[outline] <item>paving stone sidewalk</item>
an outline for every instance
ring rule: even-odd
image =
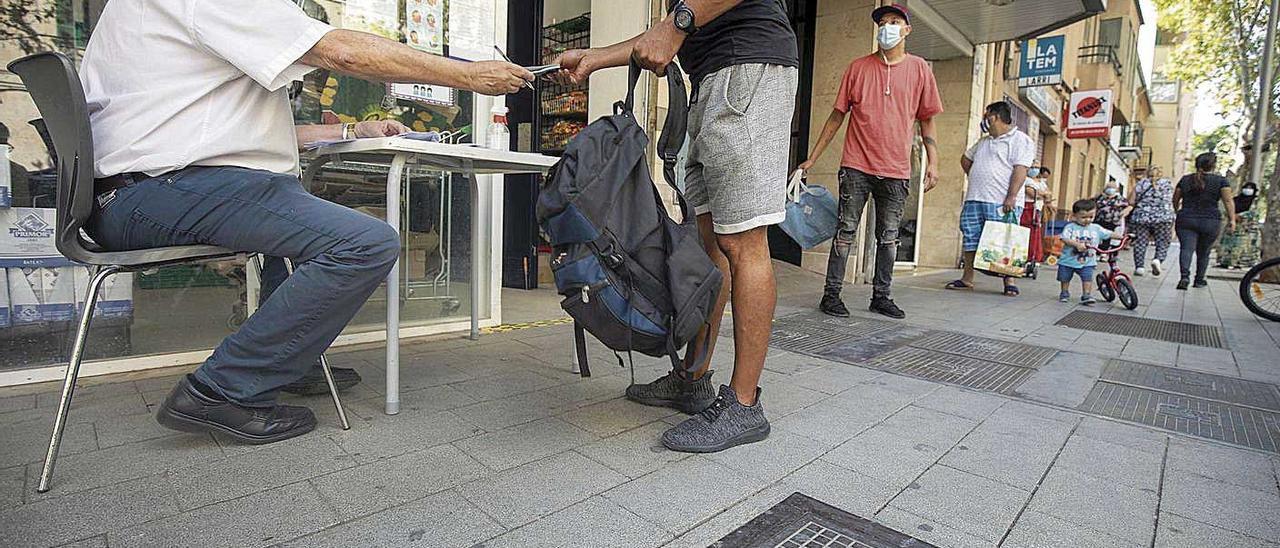
[[[774,349],[761,386],[774,434],[764,442],[710,455],[683,455],[662,449],[659,434],[683,416],[632,403],[620,397],[631,377],[602,346],[591,345],[594,376],[583,380],[570,371],[571,331],[567,324],[490,334],[475,342],[455,338],[403,345],[403,412],[394,418],[381,413],[383,351],[377,348],[332,354],[332,363],[358,368],[367,381],[345,394],[354,428],[341,432],[326,396],[292,399],[315,408],[322,424],[311,435],[268,446],[248,447],[214,437],[174,433],[157,426],[151,414],[180,373],[87,379],[76,396],[52,492],[33,492],[57,399],[54,385],[5,390],[0,399],[0,546],[298,546],[707,546],[796,491],[940,546],[1070,547],[1280,547],[1280,457],[1270,454],[1076,411],[1108,359],[1117,358],[1280,385],[1280,325],[1257,322],[1238,304],[1230,282],[1214,280],[1206,291],[1176,292],[1170,277],[1137,279],[1142,306],[1133,312],[1099,306],[1098,311],[1219,326],[1227,336],[1229,349],[1209,349],[1087,332],[1053,325],[1077,306],[1058,303],[1051,269],[1040,281],[1023,280],[1021,298],[1002,297],[996,280],[983,280],[973,293],[940,290],[955,272],[898,279],[894,296],[909,315],[901,329],[950,331],[1055,349],[1055,357],[1009,394],[995,394]],[[780,265],[780,316],[812,309],[820,292],[821,277]],[[726,381],[731,369],[732,339],[725,339],[715,358],[716,380]],[[665,371],[662,360],[636,357],[636,378],[645,382]],[[523,317],[557,317],[554,296],[543,292],[541,314],[520,310]],[[851,309],[865,310],[866,288],[845,291]]]

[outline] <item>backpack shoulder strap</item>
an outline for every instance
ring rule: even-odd
[[[675,184],[675,168],[679,153],[685,142],[687,130],[688,99],[685,87],[683,72],[675,61],[668,65],[665,75],[668,87],[668,108],[661,135],[656,144],[657,152],[663,163],[663,173],[665,181],[676,193],[685,220],[692,220],[691,211],[683,194]],[[634,113],[634,92],[642,71],[633,58],[630,63],[628,91],[623,107],[628,112]]]

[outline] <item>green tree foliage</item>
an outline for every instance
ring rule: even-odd
[[[1153,0],[1160,13],[1159,27],[1182,37],[1172,53],[1167,74],[1211,93],[1226,110],[1239,113],[1242,117],[1239,138],[1248,139],[1253,133],[1257,110],[1265,107],[1269,113],[1269,128],[1265,128],[1274,155],[1280,121],[1280,70],[1274,70],[1272,81],[1265,83],[1271,87],[1273,100],[1270,105],[1258,105],[1261,89],[1259,83],[1270,5],[1269,0]],[[1280,256],[1280,220],[1270,213],[1262,230],[1262,257]],[[1272,160],[1270,176],[1259,182],[1266,204],[1280,204],[1280,166]],[[1262,151],[1245,150],[1247,167],[1252,154]],[[1278,207],[1267,207],[1274,214]],[[1280,62],[1280,55],[1275,55],[1276,62]],[[1204,144],[1210,144],[1206,135]]]
[[[1195,153],[1210,151],[1216,152],[1221,156],[1228,155],[1234,152],[1235,148],[1235,138],[1231,126],[1223,125],[1207,132],[1196,132],[1192,138],[1192,149]]]

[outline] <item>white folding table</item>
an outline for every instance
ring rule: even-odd
[[[386,220],[398,234],[401,229],[401,185],[406,166],[416,165],[439,171],[466,174],[470,182],[471,265],[470,336],[473,340],[479,337],[480,304],[482,292],[489,284],[488,270],[484,267],[493,226],[489,203],[493,183],[482,185],[476,175],[543,173],[557,161],[557,157],[482,148],[471,145],[436,143],[393,137],[356,140],[326,145],[308,152],[306,156],[311,160],[301,180],[308,189],[317,172],[329,161],[347,161],[371,164],[389,165],[386,188],[387,197]],[[387,276],[386,365],[386,414],[399,413],[399,261]]]

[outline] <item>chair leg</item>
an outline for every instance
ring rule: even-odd
[[[58,410],[56,414],[54,427],[36,491],[42,493],[49,491],[51,478],[56,463],[57,457],[82,359],[93,312],[101,285],[109,277],[121,270],[115,266],[101,267],[93,278],[87,293],[84,309],[81,313],[68,365]]]
[[[350,430],[350,425],[338,392],[326,355],[322,353],[319,358],[322,370],[339,419],[343,430]],[[287,272],[292,276],[294,270],[294,266],[291,259],[284,259],[287,268]],[[261,269],[261,255],[256,256],[259,271]]]

